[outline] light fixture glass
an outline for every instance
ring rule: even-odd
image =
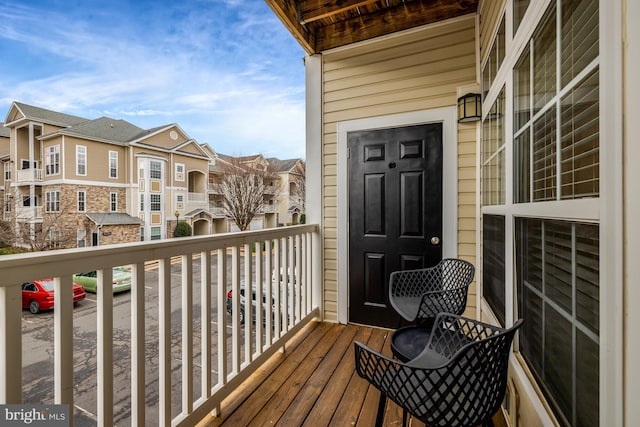
[[[459,98],[458,99],[458,122],[462,123],[476,121],[481,119],[481,95],[479,94],[469,93]]]

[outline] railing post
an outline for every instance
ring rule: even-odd
[[[112,270],[110,268],[106,269],[98,270],[97,277],[97,295],[98,299],[97,316],[97,371],[98,399],[97,403],[98,409],[98,426],[103,427],[109,427],[113,426],[113,301]]]
[[[191,255],[184,255],[181,257],[182,265],[182,281],[181,286],[182,290],[181,294],[182,316],[182,413],[186,415],[192,412],[193,408],[193,279],[192,281],[193,265]]]
[[[232,303],[232,370],[233,374],[239,374],[241,364],[240,343],[240,314],[241,306],[240,301],[241,297],[240,288],[240,265],[239,246],[232,246],[232,296],[233,294]],[[244,311],[245,322],[249,321],[246,317],[246,310],[247,302],[248,300],[250,305],[250,293],[248,294],[245,288],[245,304]]]
[[[273,335],[273,323],[275,313],[273,311],[273,306],[272,299],[273,301],[272,291],[274,276],[272,268],[272,240],[268,240],[264,242],[265,246],[265,254],[266,298],[268,310],[267,311],[267,315],[265,321],[265,342],[267,346],[271,345],[273,341],[272,339]]]
[[[22,330],[21,309],[22,305],[21,289],[20,285],[4,287],[0,285],[0,344],[4,347],[0,354],[0,404],[19,404],[22,400]]]
[[[159,316],[158,320],[159,334],[159,425],[165,427],[169,427],[171,423],[171,327],[170,323],[171,319],[171,259],[161,259],[158,266],[159,270]]]
[[[211,356],[212,352],[211,337],[212,330],[211,323],[211,251],[204,251],[200,253],[201,265],[201,358],[201,396],[208,399],[211,395],[212,382],[211,377]],[[220,310],[221,306],[217,309]]]
[[[252,320],[254,315],[253,310],[253,292],[251,252],[251,244],[244,244],[244,277],[245,299],[244,309],[245,313],[244,352],[245,353],[244,360],[246,364],[253,360],[251,348],[252,335],[251,331],[253,322]],[[256,305],[260,305],[260,302],[256,300]],[[260,319],[256,318],[256,323],[258,323]]]
[[[73,425],[73,309],[73,295],[72,280],[70,276],[65,276],[60,278],[56,278],[54,282],[54,293],[56,296],[54,302],[54,386],[54,404],[69,404],[70,425]]]
[[[131,424],[138,426],[145,425],[145,342],[145,269],[143,263],[131,265],[131,380],[131,397],[132,405]]]
[[[227,324],[226,317],[226,285],[227,281],[226,266],[227,266],[226,249],[217,249],[217,286],[216,290],[218,329],[218,343],[217,347],[218,369],[218,377],[217,382],[220,387],[227,383],[227,333],[226,328]],[[214,411],[214,415],[220,415],[220,406],[218,404]]]

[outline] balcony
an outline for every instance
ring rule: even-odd
[[[207,194],[203,192],[189,192],[188,195],[188,201],[191,202],[205,202],[206,200]]]
[[[43,220],[43,206],[33,206],[31,207],[20,207],[16,208],[16,218],[19,220]]]
[[[24,169],[17,171],[15,183],[20,184],[24,184],[41,183],[43,179],[43,169]]]
[[[247,379],[260,373],[264,363],[318,315],[322,284],[315,280],[312,262],[321,255],[312,253],[318,229],[317,224],[293,227],[91,248],[71,249],[0,257],[0,404],[23,403],[70,404],[74,418],[81,418],[80,412],[92,412],[99,425],[193,425],[220,408],[220,404]],[[21,283],[46,277],[54,277],[56,297],[51,326],[52,390],[50,398],[30,398],[25,385],[39,374],[27,363],[35,357],[30,348],[33,343],[23,335],[23,313],[21,309]],[[98,270],[98,292],[95,296],[95,322],[79,321],[76,316],[80,307],[73,308],[71,286],[74,272]],[[101,285],[112,282],[112,268],[120,265],[132,265],[132,287],[123,316],[121,295],[112,295],[111,287]],[[257,318],[265,322],[240,322],[241,298],[232,298],[232,316],[226,313],[226,299],[229,289],[236,297],[247,283],[271,283],[271,286],[256,286],[256,301],[272,300],[273,304],[243,304],[245,319]],[[77,388],[79,361],[83,364],[95,364],[96,397],[88,400]],[[89,353],[78,354],[78,344],[92,334],[78,336],[78,329],[88,324],[94,324],[94,340]],[[45,388],[46,379],[39,378],[37,388]],[[41,349],[49,362],[48,349]],[[157,301],[150,302],[151,295],[157,295]]]

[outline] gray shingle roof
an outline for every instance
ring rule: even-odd
[[[277,172],[284,172],[291,171],[295,166],[301,159],[298,158],[281,160],[277,158],[268,158],[267,160],[271,169]]]
[[[43,122],[67,126],[71,126],[79,124],[88,120],[88,119],[58,112],[22,103],[18,102],[13,103],[20,109],[27,119],[35,119]]]
[[[136,217],[133,217],[128,214],[124,213],[87,213],[86,216],[97,225],[124,225],[139,224],[143,224],[142,220]]]
[[[124,120],[117,120],[106,117],[102,117],[97,119],[88,121],[71,127],[62,131],[63,133],[76,135],[80,136],[97,138],[111,141],[125,143],[135,139],[137,135],[141,134],[144,130]]]

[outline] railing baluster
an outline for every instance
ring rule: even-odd
[[[263,319],[271,315],[269,313],[268,305],[263,304],[263,301],[267,301],[263,297],[264,284],[262,266],[262,242],[259,241],[254,243],[255,251],[255,271],[256,293],[256,298],[257,306],[255,327],[256,329],[256,341],[255,345],[256,353],[258,354],[262,353],[263,349],[262,334],[263,336]],[[266,309],[268,312],[264,313]]]
[[[307,314],[311,311],[313,306],[312,301],[312,267],[312,233],[306,233],[305,235],[306,247],[305,256],[306,254],[305,272],[306,270],[305,279],[306,277],[305,288],[307,291],[307,299],[306,304],[307,308],[304,314]]]
[[[97,270],[97,297],[98,301],[97,314],[97,351],[98,419],[98,426],[113,426],[113,301],[112,268]]]
[[[190,254],[181,256],[182,271],[181,296],[182,294],[181,303],[182,307],[181,311],[182,317],[182,413],[186,415],[193,411],[193,279],[193,266],[192,257]]]
[[[274,293],[275,317],[274,338],[276,339],[280,338],[282,329],[281,325],[282,319],[281,294],[281,283],[282,279],[281,260],[280,239],[276,238],[274,241],[274,252],[273,256],[274,264],[274,268],[273,272],[275,285]]]
[[[55,387],[54,394],[54,404],[69,404],[70,409],[69,414],[71,419],[73,415],[73,305],[73,293],[71,276],[55,277],[54,284],[54,293],[56,296],[54,302],[54,380]],[[70,425],[74,424],[70,419]]]
[[[171,319],[171,259],[161,259],[158,266],[159,270],[159,316],[158,320],[159,326],[159,425],[166,427],[171,426],[171,327],[170,323]]]
[[[244,244],[244,277],[245,299],[244,310],[245,308],[244,355],[244,361],[246,365],[252,361],[252,342],[253,296],[252,266],[251,257],[251,244]]]
[[[300,277],[301,267],[301,252],[302,251],[300,234],[292,237],[292,240],[295,240],[295,244],[294,246],[295,250],[294,253],[295,257],[294,262],[293,274],[295,290],[295,306],[296,316],[295,321],[297,322],[301,319],[302,311],[302,303],[303,299],[301,283]]]
[[[287,286],[288,303],[287,318],[287,331],[291,329],[295,320],[295,286],[293,280],[293,272],[294,268],[293,261],[293,237],[291,236],[286,238],[286,248],[285,257],[286,267],[284,273],[286,286]]]
[[[132,425],[137,426],[145,425],[145,342],[145,270],[143,262],[131,265],[131,377]]]
[[[21,285],[0,286],[0,343],[4,347],[0,352],[0,378],[4,380],[0,382],[0,404],[19,404],[22,400],[22,330],[21,308],[22,306]]]
[[[270,346],[272,344],[273,330],[273,326],[272,322],[274,319],[274,315],[272,290],[274,274],[272,268],[272,240],[268,240],[264,242],[265,246],[265,263],[266,289],[267,315],[265,321],[265,336],[266,346]]]
[[[217,287],[216,295],[218,328],[217,333],[217,348],[218,370],[217,387],[220,388],[227,383],[227,377],[228,373],[227,364],[227,338],[226,299],[226,287],[227,279],[226,268],[227,264],[226,249],[217,249]],[[214,410],[214,414],[220,416],[220,407],[218,403]]]
[[[200,255],[201,263],[201,363],[201,397],[206,398],[211,396],[212,381],[211,357],[212,349],[211,337],[212,332],[211,319],[211,255],[210,251],[202,251]]]
[[[239,373],[241,364],[240,343],[240,312],[241,306],[240,301],[241,297],[240,288],[240,267],[239,246],[232,246],[232,253],[232,318],[232,372],[235,376]],[[245,288],[245,307],[247,300],[247,291]],[[246,321],[246,310],[245,313],[245,323]]]

